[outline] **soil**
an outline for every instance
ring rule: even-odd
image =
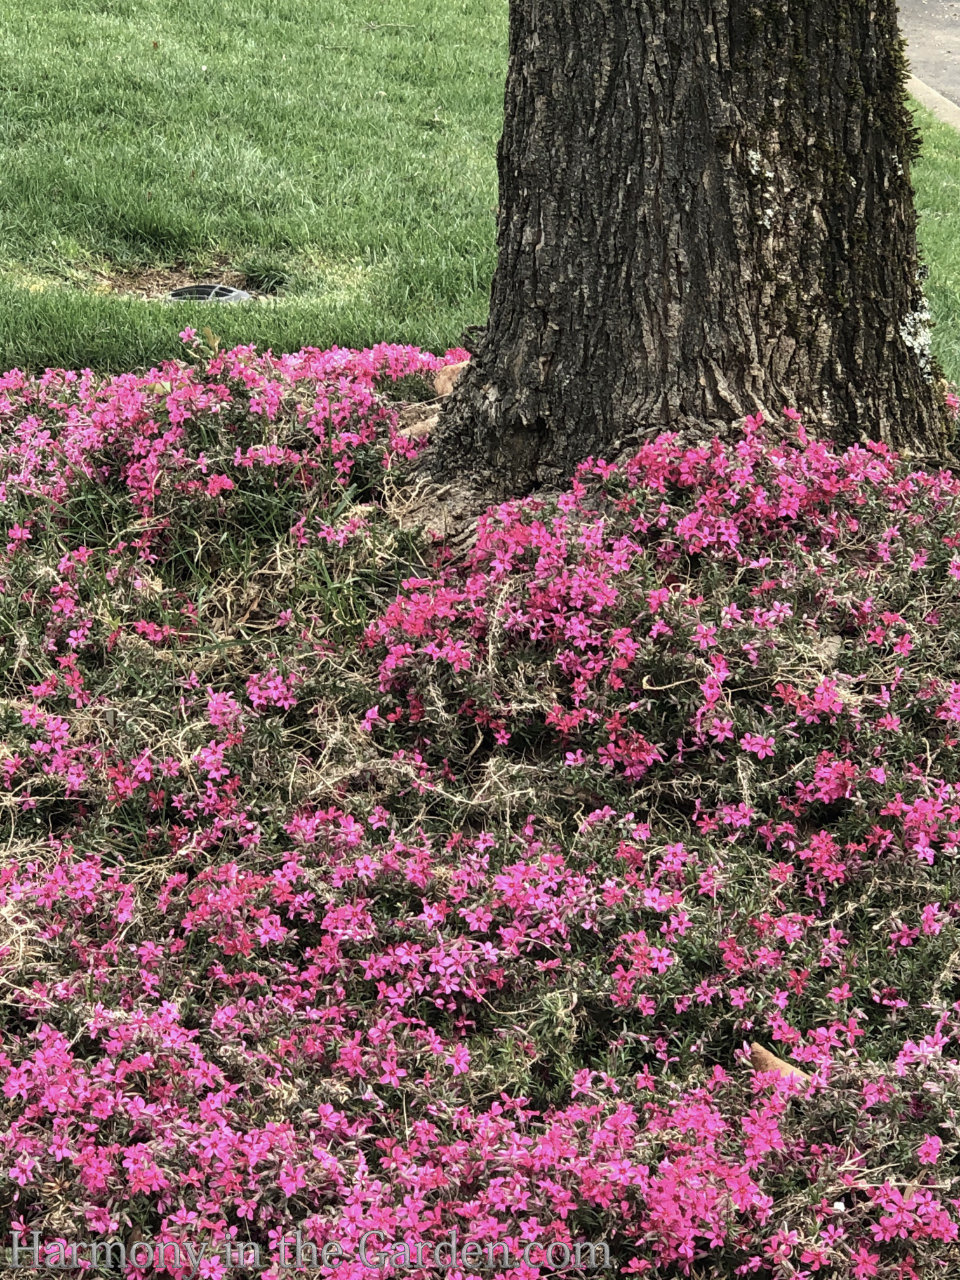
[[[219,283],[248,291],[254,299],[269,296],[248,287],[245,274],[228,267],[229,258],[221,258],[221,265],[214,264],[206,269],[191,269],[184,264],[179,265],[128,270],[113,268],[108,272],[88,269],[92,287],[99,291],[137,297],[145,301],[163,299],[171,290],[189,285]]]

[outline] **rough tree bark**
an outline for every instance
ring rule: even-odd
[[[800,409],[808,425],[842,444],[874,438],[921,456],[943,456],[945,417],[938,370],[930,357],[909,170],[919,145],[905,98],[906,63],[892,0],[511,0],[509,66],[499,164],[498,254],[488,321],[474,345],[474,358],[446,405],[428,455],[435,478],[472,473],[504,496],[563,482],[586,455],[610,457],[626,444],[668,430],[699,440],[757,411],[778,422],[784,404]]]

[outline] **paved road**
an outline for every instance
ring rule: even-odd
[[[899,0],[900,25],[908,43],[908,56],[913,74],[956,104],[960,105],[960,0]]]

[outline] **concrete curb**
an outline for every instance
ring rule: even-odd
[[[960,131],[960,107],[914,76],[910,76],[906,84],[907,92],[942,121]]]

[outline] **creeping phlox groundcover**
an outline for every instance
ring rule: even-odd
[[[734,443],[683,449],[665,433],[620,466],[587,459],[567,492],[492,508],[466,564],[399,530],[393,513],[417,445],[397,435],[396,399],[466,352],[437,357],[401,347],[257,355],[253,347],[222,353],[184,331],[188,362],[102,381],[87,371],[0,375],[3,696],[0,700],[0,996],[2,1000],[0,1204],[12,1229],[51,1240],[254,1241],[271,1257],[284,1237],[353,1249],[367,1230],[390,1242],[482,1241],[607,1242],[615,1266],[637,1276],[928,1277],[957,1267],[960,1008],[960,478],[911,467],[879,443],[836,451],[789,412],[778,428],[750,418]],[[747,1047],[759,1040],[808,1077],[754,1071]],[[344,1280],[370,1275],[355,1255],[335,1268]]]

